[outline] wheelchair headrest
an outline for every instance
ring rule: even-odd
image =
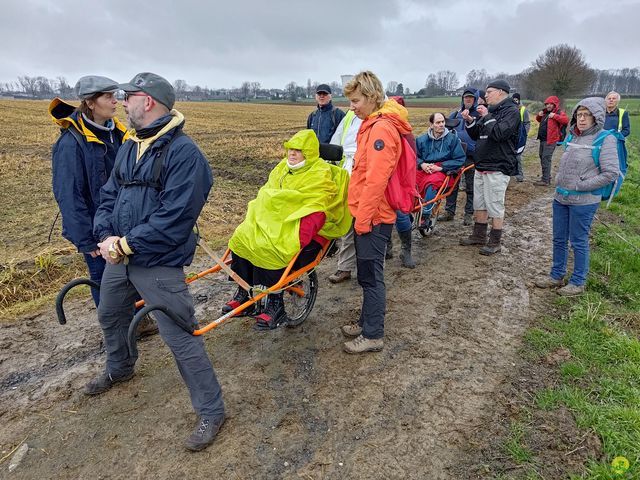
[[[320,143],[319,148],[319,153],[320,157],[326,161],[333,162],[338,162],[342,160],[343,154],[343,147],[339,145],[330,144],[326,143]]]
[[[445,127],[449,129],[453,129],[457,128],[460,123],[461,120],[458,118],[447,118],[449,117],[445,118]]]

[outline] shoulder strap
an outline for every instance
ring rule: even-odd
[[[600,169],[600,165],[599,158],[601,149],[604,141],[607,136],[612,135],[612,132],[608,130],[604,130],[599,133],[595,139],[592,144],[593,147],[592,152],[592,156],[595,164],[598,169]]]
[[[74,137],[81,147],[84,145],[84,141],[83,137],[80,132],[77,131],[73,126],[69,126],[66,130],[67,131]]]
[[[136,180],[125,182],[122,178],[119,171],[121,160],[114,167],[116,178],[121,187],[138,186],[145,186],[161,190],[163,186],[161,181],[162,169],[170,147],[176,139],[186,135],[181,128],[175,132],[171,139],[156,151],[152,167],[152,176],[150,181]]]

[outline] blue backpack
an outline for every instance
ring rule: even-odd
[[[625,138],[621,133],[614,129],[610,130],[604,130],[599,133],[592,144],[592,156],[596,166],[600,171],[600,163],[599,158],[601,149],[604,141],[607,136],[612,135],[616,138],[617,152],[620,174],[612,183],[608,184],[593,192],[567,192],[570,194],[574,193],[579,194],[583,193],[600,194],[603,200],[607,200],[607,208],[614,197],[618,194],[620,190],[627,172],[627,151],[625,142]],[[573,139],[573,133],[569,133],[563,143],[566,151],[568,143]]]

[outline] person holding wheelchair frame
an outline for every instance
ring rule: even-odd
[[[185,281],[184,267],[192,262],[197,241],[193,228],[206,201],[213,182],[212,172],[206,158],[190,137],[183,133],[184,116],[174,108],[175,91],[167,80],[153,73],[144,72],[136,75],[129,83],[118,86],[125,91],[124,106],[133,135],[119,150],[111,176],[101,190],[101,203],[94,220],[94,235],[101,240],[97,247],[107,263],[102,280],[98,316],[103,332],[107,358],[104,372],[85,386],[86,395],[98,395],[133,377],[137,355],[128,349],[127,338],[135,307],[134,302],[139,291],[146,305],[168,308],[186,324],[196,325],[193,300]],[[198,417],[194,430],[184,443],[185,448],[194,451],[202,450],[212,443],[225,419],[222,392],[201,337],[193,335],[163,312],[155,312],[161,337],[169,347],[190,394],[192,405]]]
[[[284,144],[287,154],[272,170],[266,183],[259,191],[257,197],[249,203],[245,219],[236,229],[229,242],[232,258],[231,269],[250,285],[270,287],[276,284],[295,255],[300,252],[293,268],[297,269],[310,263],[330,239],[340,238],[350,230],[352,219],[346,205],[349,176],[347,171],[323,161],[319,154],[319,142],[313,130],[308,129],[300,131]],[[284,291],[268,294],[265,309],[256,316],[255,330],[271,330],[285,323],[287,319],[284,304]],[[223,315],[232,311],[250,299],[250,292],[239,286],[233,298],[222,307]],[[242,314],[249,315],[257,313],[255,307],[243,310]]]

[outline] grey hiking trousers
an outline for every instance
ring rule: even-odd
[[[180,317],[195,323],[193,300],[186,284],[183,268],[159,266],[149,267],[120,264],[113,265],[107,263],[101,283],[98,316],[104,335],[104,342],[107,355],[105,371],[115,377],[120,377],[131,372],[137,359],[130,356],[127,347],[127,332],[135,311],[134,303],[139,293],[147,305],[158,304],[168,306]],[[203,338],[199,336],[194,336],[184,331],[167,316],[156,310],[153,317],[157,320],[160,335],[172,352],[180,373],[189,391],[193,408],[198,415],[210,419],[219,418],[224,412],[222,393],[210,360],[205,350]]]

